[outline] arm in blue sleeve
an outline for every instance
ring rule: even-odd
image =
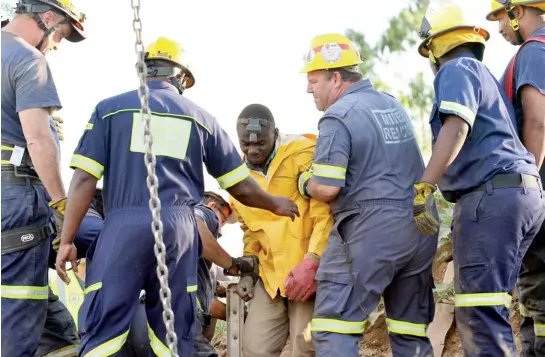
[[[528,85],[537,89],[540,93],[545,95],[545,44],[531,42],[522,47],[522,48],[517,56],[517,61],[515,69],[515,80],[517,96],[520,98],[520,91],[523,86]]]
[[[349,132],[343,123],[338,119],[329,117],[321,118],[318,126],[319,132],[312,166],[313,174],[313,181],[318,184],[337,187],[345,187],[346,173],[351,151],[351,137]]]
[[[249,176],[249,171],[228,135],[220,126],[213,117],[212,124],[209,132],[205,135],[204,151],[205,149],[205,164],[209,174],[215,178],[222,189],[227,189],[239,183]]]
[[[102,176],[104,172],[104,167],[106,160],[106,140],[105,120],[110,120],[112,119],[102,119],[99,115],[99,111],[95,108],[88,123],[75,151],[70,162],[70,167],[74,169],[78,168],[94,176],[99,180]]]
[[[219,226],[219,222],[217,217],[216,215],[211,209],[199,206],[195,206],[194,211],[195,216],[201,219],[206,225],[211,233],[217,232]]]
[[[454,115],[459,117],[467,123],[469,127],[468,136],[471,131],[479,107],[481,102],[481,83],[477,74],[473,68],[473,64],[462,59],[458,59],[446,64],[438,73],[434,83],[436,102],[442,118],[448,115]]]

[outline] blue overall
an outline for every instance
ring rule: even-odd
[[[413,216],[414,183],[419,180],[424,170],[424,165],[408,114],[396,99],[374,89],[367,79],[351,85],[332,106],[326,110],[318,125],[319,133],[313,164],[313,181],[319,184],[340,187],[340,195],[330,203],[335,221],[316,276],[317,290],[314,316],[312,322],[312,335],[317,357],[335,356],[358,357],[358,341],[362,338],[366,320],[384,296],[389,336],[394,356],[428,356],[432,348],[426,333],[434,314],[432,264],[437,248],[437,236],[422,236],[416,227]]]
[[[545,224],[534,239],[523,259],[518,283],[519,301],[521,315],[520,332],[522,343],[522,355],[526,357],[545,356]],[[543,70],[543,63],[545,63],[545,44],[537,42],[529,42],[522,47],[517,54],[514,73],[513,91],[512,96],[516,114],[516,126],[522,141],[524,117],[522,101],[520,97],[520,91],[523,86],[530,86],[538,90],[541,94],[545,95],[545,76]],[[536,31],[528,37],[545,37],[545,26]],[[545,183],[545,164],[542,164],[540,172],[542,183]],[[501,87],[505,88],[507,69],[500,81]]]
[[[215,273],[216,267],[210,262],[202,257],[199,258],[197,271],[198,277],[198,285],[197,296],[200,312],[203,316],[203,318],[210,317],[210,307],[214,298],[215,292],[215,277],[212,270],[213,269]],[[198,325],[197,335],[195,341],[195,350],[192,357],[219,357],[218,353],[209,341],[205,337],[203,333],[203,329],[209,326],[209,321],[205,322]],[[195,208],[194,212],[196,217],[204,222],[211,233],[215,238],[219,238],[219,231],[220,227],[218,218],[215,212],[210,208],[203,204],[198,204]]]
[[[163,309],[159,295],[160,286],[156,270],[157,264],[154,252],[154,240],[151,228],[152,217],[149,208],[149,191],[146,186],[147,171],[144,161],[144,129],[139,112],[140,103],[136,89],[102,101],[96,107],[72,158],[70,166],[85,171],[99,179],[104,175],[103,195],[105,221],[99,236],[88,252],[93,257],[86,276],[86,296],[79,313],[79,325],[81,337],[81,349],[78,356],[117,356],[126,340],[133,314],[139,303],[139,294],[142,289],[146,290],[146,310],[151,347],[157,356],[169,356],[165,338],[166,332],[162,316]],[[157,163],[156,169],[161,203],[161,219],[163,223],[163,238],[166,249],[175,328],[178,339],[178,352],[180,356],[190,356],[193,350],[193,338],[195,334],[197,311],[195,296],[197,288],[197,262],[201,248],[193,208],[202,199],[204,191],[203,171],[205,166],[210,174],[217,179],[224,190],[247,178],[248,171],[236,149],[215,118],[179,94],[175,87],[165,81],[148,81],[152,114],[151,127]]]
[[[454,115],[465,121],[469,128],[469,132],[459,154],[450,166],[438,185],[444,196],[452,202],[456,202],[452,226],[455,279],[455,294],[456,320],[464,351],[466,356],[497,356],[504,355],[502,348],[508,348],[512,354],[516,352],[512,331],[508,318],[512,299],[511,294],[515,286],[522,259],[543,221],[545,203],[533,155],[528,153],[518,138],[513,122],[514,110],[498,83],[486,67],[468,52],[442,65],[434,80],[435,100],[430,119],[434,145],[446,115]],[[516,182],[502,185],[498,183],[508,179]]]
[[[11,155],[9,160],[2,160],[1,210],[2,218],[1,227],[3,239],[8,231],[19,229],[42,228],[46,233],[41,235],[39,244],[27,249],[2,255],[1,317],[2,321],[1,344],[2,356],[17,357],[34,357],[45,322],[48,305],[48,261],[50,242],[48,235],[53,230],[47,230],[52,219],[52,212],[48,206],[49,196],[35,173],[31,173],[34,178],[26,178],[16,179],[15,171],[31,171],[28,164],[20,165],[17,159],[10,163]],[[44,56],[20,37],[3,30],[1,42],[1,110],[2,114],[1,121],[2,151],[12,151],[15,146],[26,150],[26,142],[18,113],[32,108],[43,108],[47,110],[61,107],[51,72]]]

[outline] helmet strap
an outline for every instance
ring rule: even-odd
[[[521,34],[520,31],[520,26],[514,10],[515,10],[515,6],[510,6],[512,7],[506,8],[506,12],[509,18],[511,27],[514,31],[520,44],[524,43],[524,39]]]
[[[172,85],[176,87],[181,95],[183,94],[187,80],[187,78],[181,69],[173,66],[157,65],[156,61],[150,60],[146,61],[147,71],[148,77],[167,77]]]

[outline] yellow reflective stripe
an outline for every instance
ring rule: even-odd
[[[212,134],[212,130],[211,130],[202,123],[200,122],[194,117],[186,115],[167,113],[150,111],[152,112],[149,112],[153,115],[172,117],[182,118],[189,119],[193,121],[204,129],[209,133]],[[124,109],[118,110],[114,112],[109,113],[103,116],[102,117],[103,120],[108,118],[109,117],[120,113],[127,112],[134,112],[139,113],[141,109],[137,108],[133,108],[135,109]]]
[[[94,126],[94,124],[92,123],[88,123],[86,126],[85,130],[92,130]]]
[[[198,291],[197,290],[198,286],[196,285],[189,285],[188,287],[187,285],[186,291],[190,293]]]
[[[455,112],[460,115],[463,119],[467,120],[472,125],[474,121],[476,116],[471,109],[463,105],[456,102],[446,101],[441,101],[440,108],[442,110]]]
[[[316,164],[312,164],[312,171],[314,175],[321,177],[345,180],[346,176],[346,168],[337,166],[330,165]]]
[[[155,334],[148,322],[147,326],[148,328],[148,335],[150,342],[151,347],[154,353],[159,357],[171,357],[171,354],[169,349]]]
[[[78,154],[74,154],[72,158],[70,163],[70,167],[74,167],[79,168],[99,179],[102,177],[104,170],[104,166],[93,160],[87,157]]]
[[[85,357],[104,357],[113,355],[121,349],[125,343],[130,330],[129,328],[125,333],[100,345],[92,350],[88,353],[83,356]]]
[[[222,189],[226,189],[231,187],[237,184],[249,176],[249,171],[246,164],[242,164],[242,165],[235,169],[223,175],[216,179]]]
[[[545,337],[545,324],[534,324],[534,331],[536,336],[539,337]]]
[[[9,146],[3,145],[1,145],[1,149],[4,150],[13,151],[14,149],[14,148]]]
[[[62,348],[58,349],[43,356],[41,357],[76,357],[78,352],[78,345],[70,345]]]
[[[455,294],[455,307],[465,307],[488,306],[499,306],[503,305],[510,309],[512,297],[507,293],[477,293],[473,294]]]
[[[98,282],[98,283],[93,284],[85,288],[84,293],[85,294],[87,294],[93,291],[100,290],[98,289],[102,288],[102,282]]]
[[[311,324],[311,331],[321,331],[337,333],[344,334],[362,334],[364,331],[365,321],[358,322],[350,321],[345,321],[333,319],[321,318],[313,318]]]
[[[4,165],[8,164],[7,165],[11,164],[12,163],[8,160],[1,160],[1,164]]]
[[[428,325],[426,324],[418,324],[402,321],[390,319],[386,319],[388,331],[395,333],[415,336],[426,337],[427,333],[427,329]]]
[[[519,302],[519,309],[521,316],[526,317],[532,318],[530,317],[532,317],[529,311],[523,304]]]
[[[48,300],[48,286],[15,286],[1,285],[1,298],[17,299]]]

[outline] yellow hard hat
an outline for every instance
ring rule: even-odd
[[[85,14],[77,10],[73,5],[70,0],[19,0],[16,9],[16,13],[42,13],[51,10],[53,10],[61,13],[68,18],[73,29],[72,33],[66,39],[71,42],[79,42],[87,38],[84,32],[83,23],[86,18]]]
[[[420,30],[420,35],[423,40],[418,48],[419,54],[430,59],[439,58],[456,47],[466,43],[479,43],[484,44],[488,40],[490,36],[489,32],[469,22],[466,18],[461,8],[455,4],[449,4],[439,8],[424,17]]]
[[[189,68],[189,63],[181,45],[176,42],[165,37],[161,37],[146,47],[146,60],[163,60],[169,62],[183,70],[187,77],[188,77],[185,88],[191,88],[195,83],[195,79]]]
[[[497,17],[498,13],[505,9],[515,6],[524,6],[535,7],[545,11],[545,1],[541,0],[491,0],[491,12],[487,14],[486,19],[492,21],[497,21],[498,19]]]
[[[322,70],[345,67],[355,66],[362,63],[359,52],[350,39],[343,35],[331,33],[319,35],[313,38],[311,42],[310,48],[304,57],[304,67],[300,73],[307,73],[318,70]]]

